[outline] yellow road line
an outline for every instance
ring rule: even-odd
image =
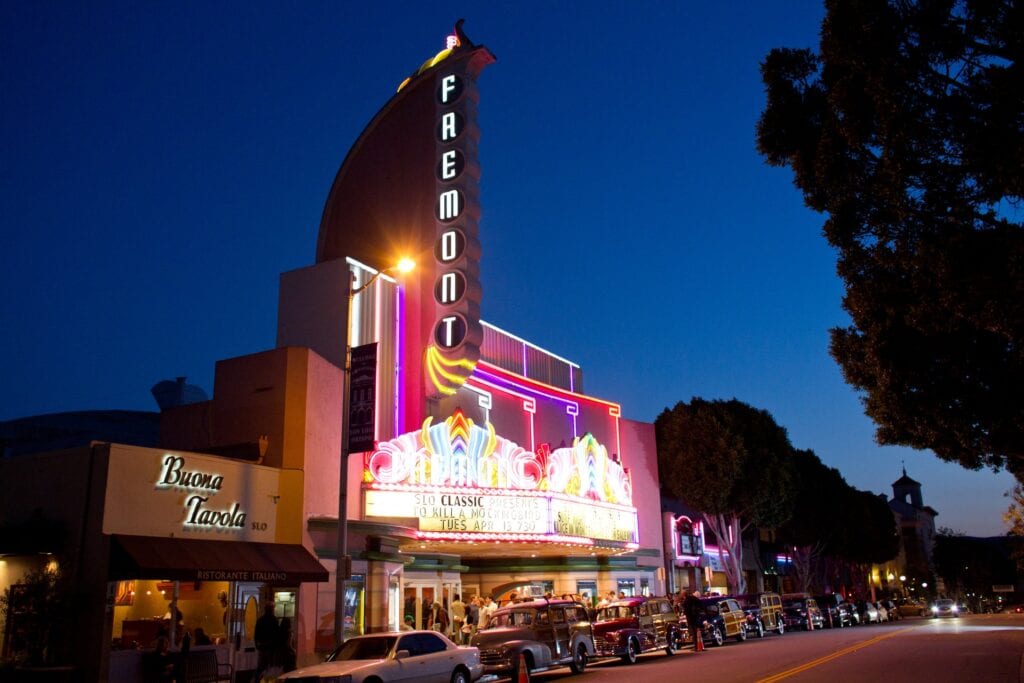
[[[856,651],[891,637],[907,632],[907,629],[899,629],[853,645],[825,656],[798,666],[783,672],[756,681],[756,683],[774,683],[820,665]]]

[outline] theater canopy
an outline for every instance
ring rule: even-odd
[[[238,541],[240,542],[122,535],[112,535],[110,574],[110,580],[139,579],[160,579],[194,581],[247,581],[280,584],[327,581],[328,573],[312,554],[300,545]]]

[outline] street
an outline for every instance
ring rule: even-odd
[[[671,681],[688,679],[718,683],[742,682],[767,683],[790,681],[797,683],[827,682],[834,683],[897,680],[902,682],[961,683],[976,681],[1017,683],[1023,681],[1021,661],[1024,650],[1024,614],[994,615],[970,615],[954,619],[932,619],[912,618],[888,624],[809,632],[788,632],[782,636],[769,634],[763,640],[749,639],[743,644],[732,640],[721,648],[709,648],[699,653],[688,650],[671,658],[659,652],[643,655],[635,666],[627,666],[614,659],[593,663],[584,675],[586,681]],[[574,678],[567,668],[533,676],[534,681],[555,681]]]

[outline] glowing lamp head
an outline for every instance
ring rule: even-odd
[[[396,270],[400,273],[404,274],[412,271],[415,267],[415,263],[412,259],[408,258],[403,258],[396,264]]]

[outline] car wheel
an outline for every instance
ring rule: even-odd
[[[713,644],[717,647],[723,645],[725,641],[725,637],[723,631],[717,627],[712,628],[712,640]]]
[[[783,635],[785,631],[785,626],[783,620],[780,619],[778,622],[776,631],[778,635]]]
[[[745,625],[741,625],[738,633],[736,637],[737,642],[746,642],[748,634]]]
[[[678,641],[677,643],[678,635],[676,631],[667,631],[666,646],[665,650],[667,655],[671,656],[675,655],[678,650]]]
[[[453,673],[451,677],[451,683],[471,683],[471,678],[469,674],[465,669],[461,668],[457,668]]]
[[[639,646],[635,639],[630,638],[627,643],[626,651],[621,658],[624,663],[629,664],[635,664],[637,660],[639,651]]]
[[[577,647],[572,661],[570,665],[570,668],[574,674],[579,674],[584,672],[588,662],[588,658],[586,648],[584,644],[580,643]]]
[[[759,619],[756,623],[756,634],[758,638],[765,638],[765,629],[763,624]]]

